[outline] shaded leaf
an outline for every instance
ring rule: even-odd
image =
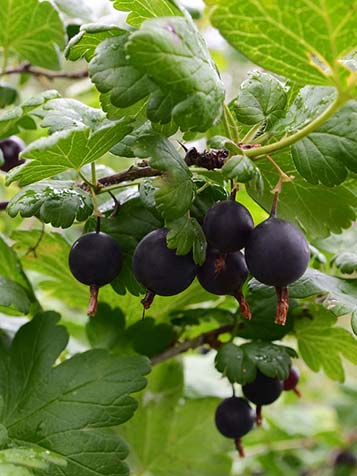
[[[256,367],[253,361],[249,358],[248,354],[244,352],[242,348],[232,343],[227,343],[218,350],[215,360],[216,369],[229,379],[230,383],[239,383],[242,385],[254,381],[256,374]]]
[[[170,230],[167,236],[167,243],[169,248],[176,249],[176,255],[187,255],[192,250],[193,257],[196,264],[201,265],[204,263],[206,255],[207,242],[203,231],[196,219],[188,216],[184,216],[166,224]]]
[[[355,253],[344,252],[339,254],[338,254],[332,258],[334,259],[330,262],[339,269],[342,273],[347,274],[351,274],[357,271],[357,254]]]

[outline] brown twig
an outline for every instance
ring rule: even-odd
[[[98,183],[101,188],[117,184],[128,181],[132,181],[141,178],[159,176],[163,174],[163,171],[158,170],[146,165],[144,166],[134,165],[118,173],[113,175],[104,177],[98,180]],[[82,184],[81,188],[87,188],[87,184]]]
[[[65,78],[70,79],[79,79],[88,77],[88,70],[86,70],[75,72],[51,72],[39,69],[34,67],[29,63],[23,63],[16,67],[10,68],[5,69],[0,75],[1,76],[5,75],[20,74],[26,73],[38,77],[45,77],[49,79]]]
[[[219,345],[218,336],[222,334],[230,332],[233,330],[234,326],[233,324],[228,324],[202,334],[192,339],[181,342],[167,349],[161,353],[151,358],[152,365],[155,365],[171,358],[179,355],[191,349],[195,349],[202,346],[202,345],[207,344],[216,349]]]

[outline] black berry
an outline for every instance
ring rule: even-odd
[[[245,246],[254,227],[253,220],[249,212],[244,206],[233,200],[226,200],[215,205],[209,209],[204,219],[203,228],[208,242],[212,247],[217,249],[222,252],[231,252],[239,250]]]
[[[80,237],[72,246],[69,256],[69,266],[72,273],[78,281],[91,287],[91,299],[88,310],[88,315],[93,315],[96,313],[98,288],[113,281],[119,273],[122,267],[123,261],[121,249],[115,239],[103,232],[90,232]]]
[[[197,268],[194,262],[191,254],[183,256],[177,256],[175,250],[167,248],[166,238],[168,233],[168,229],[163,228],[155,230],[147,235],[140,241],[135,250],[132,263],[133,272],[137,280],[141,284],[151,293],[151,297],[143,302],[144,306],[148,308],[152,301],[153,295],[169,296],[178,294],[187,288],[193,281],[197,273]]]
[[[353,468],[357,466],[357,459],[356,457],[351,451],[347,450],[340,450],[336,455],[334,459],[334,466],[345,465]]]
[[[235,295],[240,304],[242,312],[249,320],[251,316],[249,308],[240,290],[248,276],[248,271],[244,257],[240,251],[224,254],[212,248],[207,249],[206,262],[198,269],[198,279],[203,288],[212,293],[218,295]]]
[[[10,137],[4,140],[0,141],[0,148],[4,158],[4,162],[0,169],[6,172],[19,165],[20,165],[26,161],[19,159],[19,154],[24,150],[25,146],[24,142],[19,138],[15,136]]]
[[[302,276],[307,268],[310,256],[308,244],[303,234],[295,226],[288,222],[275,217],[271,217],[256,227],[252,233],[245,249],[245,255],[248,268],[252,275],[259,281],[264,284],[279,287],[285,287],[292,283]]]
[[[261,415],[261,407],[264,405],[268,405],[272,403],[278,399],[281,394],[283,390],[283,383],[277,378],[272,378],[265,375],[258,370],[254,381],[243,386],[242,385],[242,390],[245,397],[251,402],[257,405],[257,424],[260,425],[262,420]]]
[[[222,401],[216,409],[215,418],[216,427],[223,436],[234,439],[236,443],[236,446],[241,456],[245,456],[241,445],[240,438],[247,434],[253,427],[255,421],[254,412],[246,399],[233,396]]]

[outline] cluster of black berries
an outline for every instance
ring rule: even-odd
[[[241,440],[242,437],[251,431],[255,423],[259,426],[262,422],[262,406],[271,404],[278,399],[283,390],[294,390],[299,396],[300,394],[296,387],[299,380],[299,372],[297,368],[291,367],[289,375],[285,381],[282,381],[277,378],[272,378],[265,375],[258,370],[254,381],[242,386],[242,391],[245,398],[233,396],[222,401],[217,408],[215,416],[215,422],[218,430],[225,437],[233,439],[240,456],[244,457],[244,452]],[[256,412],[253,411],[249,402],[256,404]]]
[[[20,153],[25,149],[25,145],[21,139],[16,136],[12,136],[4,140],[0,141],[0,150],[2,154],[4,163],[0,166],[0,170],[7,172],[13,168],[25,162],[19,158]]]

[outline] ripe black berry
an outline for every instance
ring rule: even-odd
[[[155,294],[166,296],[178,294],[187,288],[193,281],[197,273],[197,268],[193,261],[192,255],[178,256],[175,251],[167,247],[166,238],[168,233],[168,229],[163,228],[155,230],[147,235],[140,241],[135,250],[132,263],[133,272],[137,280],[141,284],[149,291],[147,296],[143,301],[144,307],[149,308]]]
[[[279,299],[276,322],[284,325],[288,309],[288,303],[287,286],[302,276],[308,266],[309,258],[309,249],[308,244],[304,236],[295,226],[288,222],[272,216],[256,227],[252,233],[245,249],[245,255],[248,268],[251,273],[256,279],[262,283],[276,287]]]
[[[25,146],[24,142],[16,136],[12,136],[4,140],[0,141],[0,148],[3,155],[4,160],[4,164],[0,168],[2,170],[6,172],[19,165],[20,165],[26,161],[19,159],[19,154],[24,150]]]
[[[289,375],[288,376],[283,382],[283,387],[284,391],[288,391],[293,390],[296,394],[296,395],[300,397],[301,396],[300,392],[297,388],[297,385],[299,381],[300,375],[300,373],[297,367],[291,367],[289,371]]]
[[[341,450],[335,455],[334,462],[334,466],[337,467],[344,467],[353,469],[353,468],[357,467],[357,457],[349,450]]]
[[[255,419],[253,411],[246,399],[233,396],[222,401],[216,409],[215,418],[216,427],[223,436],[234,439],[240,455],[245,456],[241,445],[240,438],[248,433],[253,427]]]
[[[203,228],[208,242],[212,247],[217,249],[222,252],[231,252],[239,250],[245,246],[254,227],[253,220],[249,212],[244,206],[233,200],[226,200],[215,205],[209,209],[204,219]]]
[[[257,405],[257,424],[260,425],[262,420],[261,413],[261,407],[264,405],[268,405],[272,403],[278,399],[282,392],[283,388],[283,383],[277,378],[272,378],[265,375],[258,370],[254,381],[243,386],[242,385],[242,390],[245,397],[251,402]]]
[[[218,295],[234,295],[240,304],[242,314],[249,319],[251,318],[250,309],[242,294],[241,289],[248,276],[248,271],[243,254],[239,251],[223,254],[213,248],[209,248],[207,252],[205,263],[198,269],[198,279],[203,288],[212,293]]]
[[[104,232],[94,231],[81,236],[72,246],[69,256],[69,266],[72,273],[78,281],[91,287],[91,298],[88,309],[88,315],[95,315],[97,306],[97,299],[99,287],[112,282],[119,273],[123,263],[122,253],[120,248],[114,238]]]

